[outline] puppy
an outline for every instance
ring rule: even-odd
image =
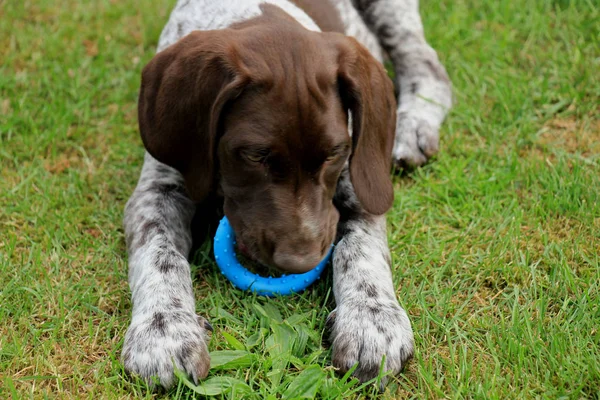
[[[389,172],[393,162],[416,167],[438,150],[438,130],[451,103],[450,85],[446,72],[424,38],[416,0],[292,0],[179,0],[160,38],[158,53],[143,70],[139,104],[139,127],[147,151],[138,185],[126,206],[124,221],[129,258],[129,282],[132,294],[132,321],[125,338],[122,356],[125,368],[149,381],[155,376],[165,388],[174,383],[173,366],[188,373],[196,382],[207,375],[210,361],[207,346],[210,323],[196,315],[189,264],[194,229],[227,215],[236,233],[240,249],[250,257],[288,273],[301,273],[314,267],[336,240],[332,263],[336,308],[329,316],[334,364],[342,373],[359,363],[353,374],[363,381],[376,377],[385,355],[384,371],[399,372],[413,353],[413,335],[410,321],[396,299],[386,234],[385,212],[391,207],[394,195]],[[387,53],[395,68],[398,99],[380,60]]]

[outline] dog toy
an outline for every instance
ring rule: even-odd
[[[283,275],[277,278],[273,277],[263,277],[251,272],[241,265],[237,259],[235,252],[235,234],[227,218],[225,216],[220,222],[214,240],[213,244],[215,259],[223,275],[232,282],[234,286],[242,290],[249,290],[257,294],[271,297],[277,295],[288,295],[292,293],[298,293],[304,290],[319,278],[327,263],[332,253],[333,243],[328,253],[322,261],[313,269],[305,273],[297,274]]]

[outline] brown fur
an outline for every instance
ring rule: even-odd
[[[383,214],[392,204],[393,192],[389,174],[396,108],[392,84],[381,65],[355,40],[336,33],[310,32],[276,6],[262,5],[263,15],[223,30],[194,32],[157,55],[144,69],[139,104],[139,124],[145,147],[156,159],[178,169],[184,177],[190,197],[199,203],[216,191],[224,196],[224,209],[238,236],[253,257],[264,263],[277,266],[289,272],[301,272],[312,268],[324,255],[334,238],[339,215],[332,202],[338,177],[346,160],[350,157],[350,174],[358,198],[366,211],[373,214]],[[353,113],[353,138],[348,137],[348,110]]]
[[[294,4],[303,10],[319,27],[324,32],[333,32],[344,33],[344,26],[342,21],[334,6],[330,0],[291,0]]]

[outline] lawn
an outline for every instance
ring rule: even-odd
[[[417,354],[401,376],[394,378],[382,398],[600,398],[600,5],[597,0],[422,0],[421,7],[428,40],[437,49],[454,84],[456,105],[442,128],[441,154],[423,168],[395,176],[395,205],[388,218],[397,293],[413,322]],[[96,0],[92,1],[0,0],[0,398],[108,398],[153,397],[140,382],[125,375],[118,358],[131,314],[122,219],[124,204],[135,186],[144,151],[137,131],[136,104],[141,69],[151,57],[174,0]],[[377,392],[336,374],[330,365],[330,351],[323,342],[324,319],[334,306],[328,276],[301,296],[272,299],[251,296],[232,289],[208,256],[208,243],[194,258],[193,274],[198,310],[216,327],[209,346],[214,356],[208,383],[197,389],[183,378],[175,389],[158,396],[187,399],[203,391],[225,398],[290,398],[299,393],[320,398],[370,398]]]

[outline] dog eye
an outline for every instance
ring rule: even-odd
[[[257,151],[247,151],[242,153],[245,158],[249,161],[255,163],[263,163],[269,155],[269,151],[267,150],[261,150]]]
[[[253,154],[247,154],[246,157],[249,161],[256,162],[261,162],[263,161],[265,157],[261,155]]]
[[[344,145],[339,145],[333,148],[330,152],[328,156],[326,157],[325,162],[332,162],[344,157],[348,155],[349,149],[349,145],[343,144]]]

